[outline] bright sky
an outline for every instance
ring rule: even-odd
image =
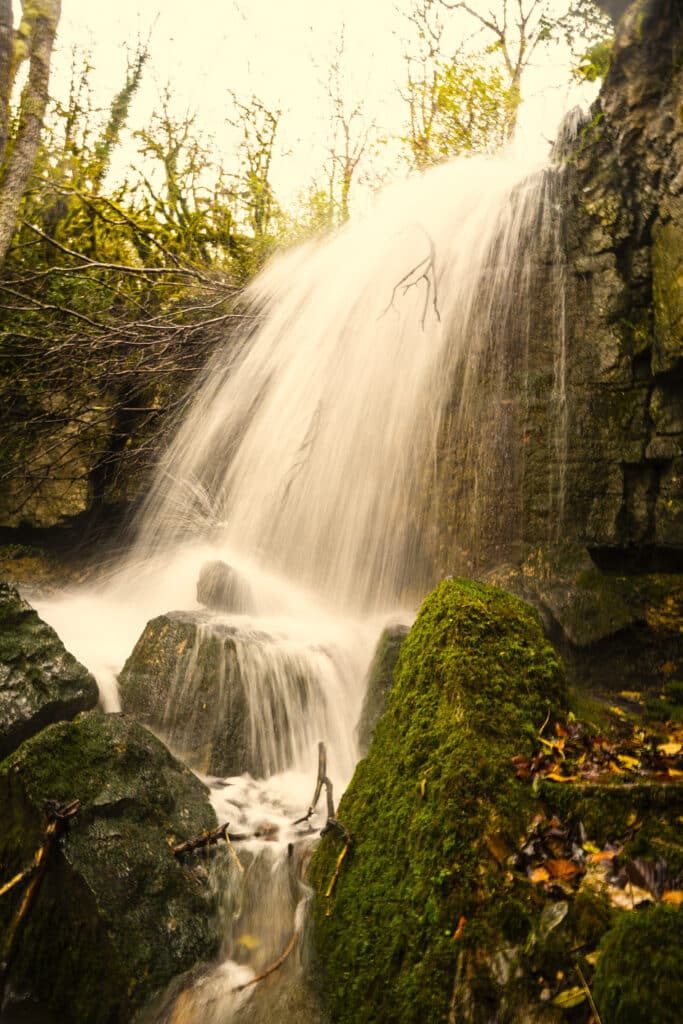
[[[325,156],[326,127],[325,82],[336,42],[344,25],[346,64],[351,95],[364,97],[368,112],[389,132],[400,133],[403,111],[398,91],[403,74],[400,39],[402,19],[397,9],[408,0],[192,0],[117,0],[116,4],[84,0],[63,0],[62,19],[53,66],[53,95],[66,94],[72,46],[89,49],[94,67],[93,82],[97,99],[104,107],[124,82],[127,43],[134,49],[137,38],[150,39],[151,60],[130,118],[131,126],[148,124],[161,88],[170,83],[179,112],[196,111],[198,123],[216,142],[230,168],[233,139],[225,123],[229,90],[248,100],[254,93],[269,106],[284,109],[279,136],[281,150],[273,173],[276,189],[286,200],[318,175]],[[523,125],[526,134],[552,134],[567,92],[557,84],[568,76],[561,55],[556,54],[528,77]]]

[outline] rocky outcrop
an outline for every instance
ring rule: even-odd
[[[17,748],[19,744],[50,724],[75,717],[79,712],[93,708],[98,700],[98,689],[95,679],[64,647],[54,630],[44,622],[16,590],[0,582],[0,761]]]
[[[460,386],[454,382],[454,409],[445,421],[440,457],[440,499],[435,558],[438,576],[455,569],[475,572],[518,557],[540,542],[580,542],[600,566],[623,571],[678,571],[683,563],[683,149],[683,71],[678,58],[683,40],[680,5],[673,0],[641,0],[626,11],[618,26],[611,67],[600,96],[586,119],[570,119],[558,148],[557,165],[538,180],[537,200],[521,215],[530,188],[520,193],[519,253],[500,294],[482,294],[491,310],[487,341],[475,367],[478,395],[464,425],[458,417]]]
[[[683,580],[676,574],[655,574],[621,575],[601,572],[581,545],[537,546],[519,566],[500,566],[486,575],[487,582],[502,587],[527,601],[540,612],[549,636],[562,655],[570,682],[580,690],[596,693],[651,690],[658,694],[673,680],[683,678]]]
[[[9,958],[9,984],[14,992],[28,993],[72,1024],[116,1024],[131,1021],[134,1011],[178,974],[215,953],[219,939],[212,916],[213,904],[208,881],[175,857],[169,846],[217,826],[206,787],[147,731],[127,717],[93,712],[71,722],[53,725],[25,744],[0,766],[0,860],[3,882],[27,866],[43,843],[49,811],[77,799],[81,805],[51,849],[42,881],[11,950],[3,949],[3,959]],[[21,885],[0,900],[0,934],[7,937],[24,893]]]

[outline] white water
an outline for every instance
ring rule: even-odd
[[[442,167],[388,192],[365,222],[348,226],[330,241],[310,245],[274,261],[254,283],[248,296],[261,325],[241,341],[229,340],[210,362],[176,437],[165,456],[144,508],[137,544],[129,562],[102,585],[61,600],[36,601],[40,613],[55,626],[69,649],[96,673],[106,708],[117,709],[116,675],[148,619],[171,609],[196,609],[195,586],[202,563],[221,558],[243,574],[255,598],[254,615],[220,616],[220,622],[269,635],[273,642],[258,653],[274,672],[277,646],[294,651],[309,664],[322,664],[321,653],[333,647],[337,654],[319,674],[319,699],[289,710],[295,736],[284,755],[273,748],[268,756],[276,774],[256,781],[247,776],[212,783],[218,819],[250,833],[260,821],[279,826],[277,844],[254,841],[239,896],[229,893],[223,965],[184,997],[182,1020],[229,1021],[249,996],[232,992],[236,983],[275,959],[303,906],[304,888],[292,903],[292,879],[283,857],[292,836],[287,824],[306,811],[315,782],[317,738],[328,744],[328,771],[340,795],[357,759],[355,733],[365,671],[382,624],[390,618],[408,621],[430,578],[421,540],[428,527],[438,431],[457,368],[462,394],[458,417],[482,416],[468,396],[480,349],[489,342],[501,293],[514,305],[507,285],[536,212],[544,181],[529,162],[468,160]],[[255,698],[250,711],[253,743],[273,743],[263,703]],[[272,905],[264,903],[263,878],[273,877]]]

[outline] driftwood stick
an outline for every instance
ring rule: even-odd
[[[293,826],[308,822],[314,812],[319,800],[323,785],[325,785],[327,806],[327,819],[334,819],[333,785],[327,774],[327,762],[325,745],[321,740],[318,745],[318,771],[315,791],[310,805],[306,814],[302,817],[293,822]]]
[[[263,980],[279,968],[286,960],[296,945],[299,935],[297,930],[292,935],[285,949],[279,957],[261,973],[248,981],[236,987],[231,991],[237,992],[242,990]]]

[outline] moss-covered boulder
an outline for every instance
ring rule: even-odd
[[[98,700],[98,688],[94,678],[64,647],[54,630],[39,618],[35,610],[9,585],[0,582],[0,761],[26,740],[49,724],[75,717],[79,712],[93,708]]]
[[[46,808],[79,799],[81,806],[52,850],[43,880],[12,950],[2,949],[2,959],[9,959],[9,984],[14,992],[28,993],[72,1024],[111,1024],[131,1021],[134,1010],[176,975],[215,953],[218,942],[209,885],[172,854],[171,845],[217,826],[206,787],[142,726],[124,716],[92,712],[68,723],[55,724],[27,742],[0,766],[0,877],[3,882],[28,865],[45,837]],[[7,936],[25,890],[20,885],[0,900],[0,936]]]
[[[410,630],[407,626],[396,624],[385,627],[380,636],[366,678],[365,693],[357,728],[358,743],[361,756],[367,754],[377,724],[386,707],[388,696],[393,684],[393,675],[401,645]]]
[[[310,877],[317,894],[314,901],[315,940],[325,995],[335,1022],[440,1022],[452,1015],[462,951],[486,944],[487,949],[522,939],[530,927],[523,897],[511,905],[503,862],[525,831],[534,801],[529,788],[515,780],[510,758],[528,752],[551,707],[565,700],[562,666],[546,640],[536,613],[517,598],[488,586],[451,579],[442,582],[426,600],[401,649],[387,711],[377,726],[369,755],[361,761],[338,809],[338,818],[354,837],[330,896],[326,896],[343,840],[332,831],[323,838],[311,864]],[[487,1020],[499,1019],[487,993],[481,997]]]
[[[680,1021],[683,1002],[683,914],[673,906],[659,905],[647,908],[640,912],[623,914],[602,941],[593,985],[594,997],[604,1020],[612,1024],[674,1024]]]

